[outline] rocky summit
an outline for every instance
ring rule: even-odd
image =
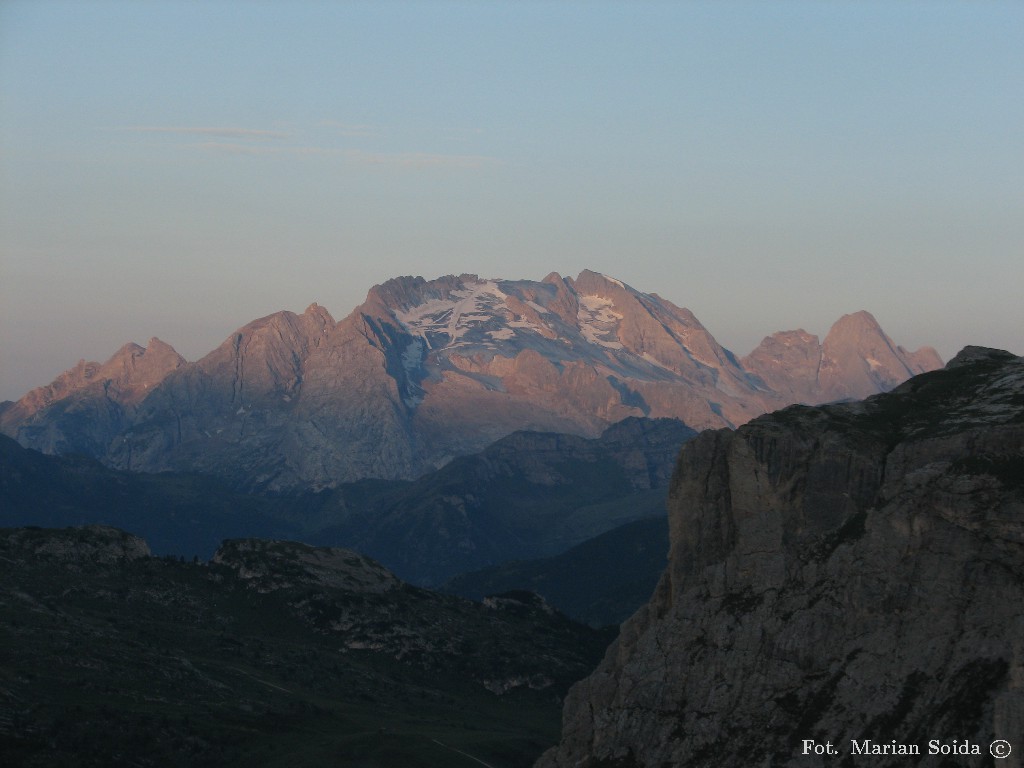
[[[848,404],[787,408],[734,430],[707,431],[686,445],[680,454],[670,494],[670,562],[650,602],[627,622],[596,672],[573,688],[565,706],[562,742],[537,763],[538,768],[647,768],[671,766],[774,766],[873,765],[993,765],[989,747],[1012,753],[997,765],[1020,766],[1024,744],[1024,358],[992,350],[968,347],[942,370],[916,376],[891,392]]]
[[[889,390],[914,375],[939,368],[943,365],[936,352],[928,346],[913,353],[895,344],[885,334],[872,315],[862,311],[841,317],[832,327],[822,343],[813,335],[801,330],[780,332],[765,338],[755,350],[741,361],[745,369],[759,376],[766,385],[788,402],[809,404],[862,398]]]
[[[48,385],[34,389],[16,403],[7,403],[0,410],[0,431],[18,438],[22,444],[52,454],[80,453],[99,457],[106,453],[111,437],[131,423],[138,404],[171,373],[188,363],[172,347],[153,337],[145,348],[133,343],[126,344],[104,364],[82,360]]]
[[[690,311],[601,274],[585,270],[575,279],[552,273],[541,281],[488,279],[466,274],[430,280],[403,276],[370,289],[366,301],[340,322],[315,303],[300,315],[284,311],[249,323],[196,363],[187,363],[155,339],[145,351],[128,346],[105,365],[83,363],[54,382],[0,408],[0,429],[27,447],[51,453],[81,452],[117,468],[145,471],[199,471],[218,475],[247,490],[317,489],[360,478],[413,478],[520,429],[594,436],[625,417],[677,418],[696,430],[740,425],[759,415],[794,402],[815,403],[873,394],[942,363],[932,349],[910,353],[892,342],[864,311],[840,320],[822,343],[802,330],[774,335],[742,362],[720,345]]]

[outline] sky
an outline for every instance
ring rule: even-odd
[[[370,286],[400,275],[478,274],[486,278],[534,279],[592,268],[690,309],[722,345],[743,356],[772,331],[803,328],[822,337],[840,315],[866,308],[899,345],[933,345],[946,360],[968,343],[1024,351],[1024,2],[514,2],[110,1],[0,0],[0,399],[16,399],[80,360],[105,360],[126,342],[159,337],[193,361],[247,322],[282,309],[300,312],[315,300],[340,320],[362,302]]]

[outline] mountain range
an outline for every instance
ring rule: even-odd
[[[430,280],[402,276],[370,289],[366,301],[340,322],[315,303],[303,313],[279,312],[246,324],[200,360],[190,363],[155,337],[145,348],[129,343],[104,364],[81,362],[52,382],[0,407],[0,430],[27,447],[54,454],[82,453],[115,468],[149,472],[172,471],[213,473],[239,489],[267,491],[318,490],[361,478],[410,479],[478,450],[513,432],[527,430],[595,437],[610,425],[629,417],[675,418],[696,430],[736,426],[790,403],[817,403],[862,397],[889,389],[914,374],[940,367],[942,361],[931,347],[910,352],[895,344],[866,311],[841,317],[823,341],[801,330],[775,333],[742,360],[721,346],[689,310],[596,272],[584,271],[574,279],[553,273],[541,281],[486,279],[467,274]]]
[[[145,538],[159,554],[208,558],[226,537],[295,538],[316,544],[354,548],[383,562],[400,576],[419,585],[437,585],[454,575],[513,560],[548,557],[625,523],[651,517],[664,518],[664,497],[680,445],[697,434],[677,420],[629,418],[611,426],[598,438],[531,432],[513,432],[477,454],[461,457],[414,480],[360,480],[317,492],[272,495],[247,493],[229,487],[222,479],[195,473],[117,471],[82,455],[48,456],[0,435],[0,526],[31,525],[53,527],[99,523],[118,527]],[[630,606],[634,610],[648,595],[642,593]]]

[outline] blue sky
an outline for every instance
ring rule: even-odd
[[[394,276],[460,274],[535,279],[593,268],[691,309],[720,342],[742,356],[772,331],[800,327],[822,336],[841,314],[867,308],[897,342],[911,348],[930,343],[947,358],[968,342],[1024,351],[1024,4],[1017,2],[371,2],[68,2],[5,0],[0,6],[0,397],[17,398],[83,358],[104,360],[125,342],[160,337],[194,360],[253,318],[318,301],[340,319],[361,302],[370,286]]]

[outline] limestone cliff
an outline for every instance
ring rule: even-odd
[[[596,673],[572,689],[565,708],[562,743],[539,760],[538,768],[646,768],[674,766],[856,765],[942,764],[943,755],[929,757],[929,746],[977,749],[981,754],[953,753],[951,765],[990,765],[989,743],[1005,738],[1014,750],[1001,766],[1020,766],[1024,743],[1024,357],[969,347],[942,370],[917,376],[893,391],[856,403],[811,408],[796,406],[757,419],[738,429],[706,432],[686,445],[679,457],[670,495],[670,563],[649,604],[627,622]],[[853,744],[917,747],[922,756],[882,755],[858,758]],[[806,754],[804,740],[833,745],[835,757]]]

